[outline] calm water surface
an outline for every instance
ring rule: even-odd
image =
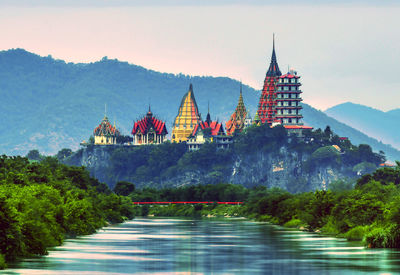
[[[205,219],[200,220],[180,219],[139,218],[120,225],[105,228],[96,234],[66,241],[64,245],[51,250],[48,256],[28,259],[11,266],[0,274],[92,274],[97,275],[134,274],[298,274],[400,274],[400,251],[385,249],[364,249],[360,243],[322,236],[317,234],[294,231],[271,225],[241,220],[227,220]]]

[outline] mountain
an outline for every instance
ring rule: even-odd
[[[392,117],[397,118],[395,119],[400,119],[400,108],[392,110],[391,110],[387,112],[386,113]]]
[[[400,149],[400,128],[398,128],[400,116],[400,109],[396,109],[386,112],[385,112],[366,106],[349,102],[347,103],[340,104],[326,110],[325,113],[334,118],[372,137],[385,143],[393,145],[394,148]]]
[[[84,64],[80,63],[67,63],[61,60],[55,60],[50,56],[42,57],[21,49],[14,49],[0,52],[0,114],[2,118],[0,125],[1,136],[0,143],[0,154],[25,155],[30,149],[39,149],[40,153],[53,154],[62,148],[78,149],[81,141],[89,138],[93,130],[100,122],[104,115],[106,103],[107,115],[112,122],[115,120],[118,127],[122,133],[128,135],[132,129],[133,121],[144,115],[150,103],[154,114],[167,123],[168,130],[170,131],[182,97],[187,91],[190,83],[193,84],[195,97],[201,113],[205,117],[209,101],[211,116],[225,122],[234,110],[238,101],[240,85],[238,81],[225,77],[193,76],[178,74],[161,73],[116,60],[111,60],[106,57],[97,62]],[[348,137],[355,143],[368,143],[376,150],[384,150],[390,159],[400,159],[400,152],[371,138],[343,124],[304,104],[304,115],[306,123],[317,128],[324,128],[328,125],[339,134]],[[243,84],[243,95],[245,104],[253,115],[256,110],[260,92]]]
[[[303,113],[305,124],[313,126],[316,130],[316,128],[320,128],[323,130],[328,124],[334,132],[339,135],[343,137],[348,137],[353,144],[368,144],[377,152],[381,151],[385,152],[386,157],[391,161],[398,160],[400,159],[400,153],[398,150],[387,144],[384,144],[380,141],[368,136],[360,131],[353,128],[329,116],[323,112],[316,109],[306,104],[303,104]]]
[[[200,111],[205,118],[209,101],[212,119],[227,120],[235,108],[239,97],[240,82],[224,77],[193,77],[181,74],[177,75],[152,71],[139,66],[105,58],[97,62],[86,64],[75,64],[36,55],[20,49],[0,52],[0,93],[2,98],[0,105],[2,120],[0,127],[2,138],[0,142],[0,153],[15,154],[24,154],[35,147],[43,153],[55,153],[61,148],[66,147],[77,149],[81,141],[88,138],[104,116],[105,104],[107,105],[107,115],[112,122],[115,120],[122,133],[129,134],[133,125],[133,121],[144,115],[147,111],[149,103],[154,114],[166,122],[170,130],[182,97],[187,92],[190,83],[193,83],[194,91]],[[258,94],[253,88],[243,85],[243,96],[246,104],[256,106]]]

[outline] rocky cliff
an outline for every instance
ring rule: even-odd
[[[276,187],[284,189],[294,193],[297,192],[324,189],[328,188],[329,184],[340,179],[351,178],[356,176],[349,167],[339,165],[329,162],[320,163],[313,166],[311,170],[306,164],[310,158],[310,154],[300,154],[297,152],[291,152],[285,147],[281,147],[279,153],[272,153],[258,152],[249,155],[243,158],[239,157],[235,160],[232,169],[232,173],[230,177],[230,182],[236,184],[242,184],[248,187],[263,185],[269,187]]]
[[[200,184],[211,184],[221,182],[227,182],[252,187],[261,185],[269,187],[278,187],[293,192],[300,192],[327,188],[331,182],[341,179],[356,177],[356,173],[352,172],[352,167],[341,165],[334,161],[325,161],[309,166],[310,154],[294,152],[283,146],[275,152],[258,151],[240,156],[232,154],[232,160],[226,164],[217,168],[207,169],[196,166],[183,169],[174,167],[178,172],[171,174],[143,179],[128,176],[140,167],[128,166],[116,170],[114,163],[116,152],[123,150],[132,150],[132,148],[124,148],[120,146],[90,146],[80,150],[65,162],[71,165],[86,166],[92,175],[101,181],[106,183],[112,188],[117,182],[122,180],[134,182],[137,187],[147,186],[156,188]],[[131,158],[136,156],[132,153]]]

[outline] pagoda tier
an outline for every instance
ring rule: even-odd
[[[242,85],[240,88],[240,94],[237,107],[236,106],[235,112],[231,115],[230,119],[226,124],[226,131],[227,135],[233,135],[234,132],[237,131],[241,132],[248,124],[251,124],[251,119],[245,107],[242,94]]]
[[[283,125],[303,125],[301,110],[302,109],[301,102],[302,100],[300,96],[301,92],[300,88],[301,84],[299,80],[300,78],[295,71],[291,70],[288,73],[279,77],[279,80],[276,86],[276,114],[275,118]]]
[[[276,87],[278,80],[281,75],[277,61],[275,51],[275,45],[273,39],[273,48],[271,60],[270,65],[265,77],[263,89],[260,98],[257,111],[258,117],[261,123],[267,123],[271,125],[279,121],[275,118],[276,114]]]
[[[178,114],[175,119],[173,126],[172,135],[172,142],[180,142],[187,141],[188,137],[191,135],[194,128],[201,120],[196,101],[194,96],[192,83],[190,85],[189,90],[182,99],[178,112]]]
[[[95,142],[94,140],[95,145],[105,145],[116,144],[116,139],[120,134],[115,125],[113,127],[106,116],[104,116],[104,117],[100,124],[95,128],[93,133]]]
[[[166,127],[165,122],[162,121],[154,117],[149,106],[149,110],[145,117],[135,122],[132,130],[133,140],[133,145],[159,144],[164,142],[168,133]]]

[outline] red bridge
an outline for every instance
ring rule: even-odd
[[[133,204],[141,205],[146,204],[213,204],[215,203],[220,204],[239,205],[244,203],[242,202],[222,202],[204,201],[177,201],[169,202],[163,201],[165,202],[133,202]]]

